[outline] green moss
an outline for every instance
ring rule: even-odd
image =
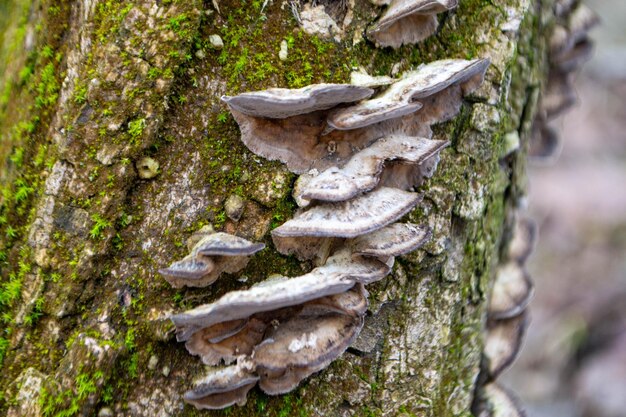
[[[135,142],[141,137],[146,126],[146,122],[145,118],[139,118],[134,120],[133,120],[128,123],[128,132],[130,136],[132,141]]]
[[[103,239],[103,231],[112,226],[110,221],[101,217],[101,216],[97,214],[92,214],[91,218],[94,223],[89,233],[90,237],[95,240]]]
[[[39,403],[41,407],[41,412],[44,417],[72,417],[78,415],[81,409],[82,404],[88,397],[96,392],[98,381],[104,378],[103,371],[96,371],[92,373],[79,373],[74,380],[74,389],[62,391],[55,395],[50,392],[48,388],[43,387],[40,392]]]
[[[82,104],[86,102],[87,96],[87,86],[82,84],[76,85],[73,99],[76,104]]]

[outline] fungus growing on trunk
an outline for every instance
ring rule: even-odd
[[[272,236],[276,238],[301,236],[324,237],[355,237],[381,228],[399,219],[418,204],[423,197],[418,194],[387,187],[381,187],[371,192],[347,201],[321,204],[296,214],[293,218],[272,231]]]
[[[384,258],[399,256],[403,254],[409,253],[420,247],[430,239],[432,234],[430,230],[427,226],[420,226],[409,223],[396,223],[368,234],[360,236],[352,241],[350,244],[354,253],[360,255]]]
[[[226,364],[229,364],[236,360],[238,356],[251,354],[253,349],[262,339],[268,325],[265,321],[253,317],[247,320],[235,320],[235,322],[244,322],[244,325],[231,334],[224,334],[217,337],[210,337],[214,331],[214,327],[225,323],[221,323],[201,330],[192,335],[185,345],[189,353],[200,356],[203,362],[208,365],[219,365],[222,361]]]
[[[441,13],[456,7],[458,0],[392,0],[388,8],[375,25],[367,31],[367,36],[379,46],[390,46],[397,49],[404,44],[416,43],[434,34],[438,25],[437,14]]]
[[[555,12],[557,20],[549,41],[549,54],[550,70],[547,84],[539,103],[539,110],[535,117],[529,154],[535,159],[550,161],[557,156],[561,148],[561,142],[556,130],[550,127],[550,123],[569,109],[576,103],[577,98],[573,83],[575,73],[591,56],[593,49],[593,44],[588,37],[588,32],[599,23],[599,17],[584,4],[568,0],[559,2],[555,6]]]
[[[300,206],[309,206],[272,231],[273,244],[281,254],[294,254],[301,260],[315,259],[317,268],[296,278],[274,277],[244,290],[231,292],[212,303],[172,316],[178,340],[185,341],[188,352],[200,356],[205,364],[238,363],[205,378],[199,386],[186,394],[186,400],[198,406],[216,406],[213,397],[218,392],[227,395],[224,404],[242,403],[250,386],[257,382],[262,390],[272,395],[290,392],[305,378],[327,366],[348,348],[360,332],[368,303],[364,285],[383,279],[391,271],[395,258],[421,247],[432,236],[429,227],[396,222],[414,208],[423,198],[415,189],[435,171],[441,150],[449,144],[446,140],[431,140],[431,124],[448,120],[459,111],[464,95],[481,85],[489,60],[444,60],[422,66],[399,80],[367,79],[367,85],[379,87],[392,82],[388,89],[372,100],[351,104],[371,96],[374,91],[366,87],[320,84],[297,90],[277,89],[223,97],[240,127],[243,142],[254,153],[268,159],[282,161],[290,171],[301,175],[295,188],[294,197]],[[204,242],[201,238],[192,249],[191,261],[207,263],[206,258],[215,254],[202,250]],[[232,389],[225,388],[223,375],[231,375]]]
[[[344,250],[334,255],[329,257],[325,265],[316,268],[309,273],[295,278],[273,278],[251,287],[247,290],[235,291],[228,293],[213,303],[201,306],[183,313],[174,315],[171,318],[175,325],[178,341],[188,341],[193,334],[203,329],[219,324],[236,320],[246,319],[257,313],[277,310],[286,307],[303,304],[308,301],[327,296],[346,292],[358,282],[368,283],[379,280],[386,276],[390,270],[389,266],[375,259],[357,257],[353,258],[348,250]]]
[[[243,360],[236,365],[217,370],[212,370],[204,377],[196,381],[194,389],[186,392],[184,395],[184,400],[199,409],[210,409],[208,410],[221,409],[236,404],[241,406],[245,405],[247,392],[257,383],[259,377],[250,372],[251,364]]]
[[[326,366],[344,352],[359,333],[363,323],[363,315],[355,316],[333,313],[323,315],[297,316],[275,326],[270,329],[265,340],[255,348],[252,359],[257,366],[257,371],[260,377],[260,385],[261,389],[272,395],[280,394],[290,391],[297,386],[299,382],[311,374]],[[289,377],[285,378],[285,373],[290,373]]]
[[[472,411],[472,414],[477,417],[525,417],[526,413],[522,409],[517,398],[510,392],[496,383],[491,383],[481,387],[477,395],[478,401],[475,401]]]
[[[190,238],[190,243],[194,243],[191,249],[191,253],[182,260],[173,263],[167,268],[158,270],[172,286],[178,288],[185,286],[196,287],[202,287],[213,284],[223,272],[230,273],[235,273],[245,268],[251,255],[263,249],[265,245],[261,243],[253,243],[236,236],[221,232],[217,233],[201,231]]]
[[[386,120],[393,119],[414,112],[424,106],[418,100],[433,96],[454,85],[460,85],[466,92],[474,89],[480,84],[489,61],[484,59],[466,60],[447,59],[433,62],[422,66],[416,70],[408,72],[380,95],[355,105],[332,111],[328,118],[328,124],[335,129],[344,130],[349,130],[367,126]],[[444,107],[453,103],[444,103]]]
[[[378,185],[385,163],[389,161],[399,161],[419,165],[430,158],[436,156],[449,142],[397,135],[393,135],[379,139],[364,149],[356,153],[344,164],[340,168],[332,167],[315,176],[311,174],[304,174],[299,177],[294,188],[294,198],[300,206],[307,206],[311,200],[332,201],[344,201],[370,190]],[[420,172],[425,177],[429,172]]]
[[[306,114],[304,109],[298,109],[298,114],[280,118],[270,116],[284,115],[286,111],[277,112],[269,105],[270,111],[264,111],[262,106],[255,111],[245,110],[253,115],[245,114],[236,103],[246,94],[267,97],[261,92],[245,93],[232,97],[224,98],[240,128],[242,141],[252,152],[270,160],[278,160],[284,163],[289,170],[297,174],[303,174],[313,169],[320,171],[346,163],[352,155],[381,137],[396,134],[429,138],[432,133],[430,129],[431,124],[445,121],[457,114],[462,102],[463,95],[468,94],[481,84],[489,61],[485,59],[468,60],[443,60],[424,65],[397,81],[373,99],[354,106],[330,108],[326,110],[311,109]],[[281,96],[289,96],[290,92],[299,98],[300,90],[283,90]],[[343,98],[336,104],[348,102]],[[375,111],[370,115],[372,107]]]
[[[533,293],[533,285],[529,276],[523,267],[514,262],[510,262],[500,266],[497,271],[490,301],[489,313],[491,317],[501,319],[513,317],[521,313],[529,303]]]
[[[353,284],[352,288],[340,293],[307,301],[293,300],[290,307],[269,311],[261,311],[252,315],[243,327],[239,325],[241,320],[219,323],[194,333],[186,344],[189,350],[190,344],[196,349],[192,353],[201,354],[205,363],[216,365],[223,359],[228,363],[236,359],[237,364],[209,374],[196,383],[196,387],[184,395],[185,400],[199,408],[221,408],[234,404],[245,404],[246,393],[258,382],[261,389],[272,396],[290,391],[309,375],[322,369],[344,352],[358,334],[363,324],[363,317],[367,308],[367,293],[361,283]],[[236,337],[243,338],[250,323],[255,323],[257,338],[246,345],[246,349],[234,354],[229,345],[225,350],[223,342]],[[211,341],[205,335],[221,333],[215,330],[216,325],[222,330],[231,329],[237,332],[224,339]]]
[[[374,91],[370,88],[347,84],[315,84],[298,89],[273,88],[260,91],[244,93],[234,96],[223,96],[222,100],[228,104],[232,109],[249,116],[280,119],[327,109],[334,107],[342,103],[358,101],[370,97]]]
[[[487,324],[487,332],[483,354],[486,360],[489,379],[496,379],[504,369],[508,368],[512,364],[520,350],[527,325],[527,321],[525,313],[508,319],[498,320],[490,320]]]
[[[526,218],[519,218],[515,223],[512,236],[508,244],[507,254],[509,259],[516,262],[521,265],[525,263],[535,247],[538,232],[536,223],[530,219]]]

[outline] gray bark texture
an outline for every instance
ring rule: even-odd
[[[468,416],[480,365],[486,304],[503,237],[510,233],[513,212],[525,196],[525,156],[537,99],[546,72],[545,32],[551,23],[551,5],[525,0],[460,0],[457,9],[439,15],[438,33],[416,46],[377,49],[363,34],[383,9],[365,0],[322,2],[337,26],[302,29],[304,4],[286,1],[112,0],[6,0],[0,3],[0,288],[0,412],[12,416],[201,416]],[[292,216],[295,208],[291,193],[295,177],[280,164],[256,156],[240,143],[238,126],[219,96],[274,87],[300,87],[317,82],[347,82],[354,66],[374,75],[395,75],[440,58],[490,58],[485,83],[465,101],[459,114],[451,121],[435,126],[433,138],[450,140],[435,174],[420,188],[425,200],[406,218],[433,228],[433,239],[422,248],[397,260],[391,275],[370,287],[370,311],[358,342],[365,349],[351,349],[289,394],[270,397],[255,388],[248,395],[247,405],[220,411],[199,411],[183,402],[182,394],[206,368],[174,338],[168,315],[209,302],[229,291],[245,288],[274,274],[297,277],[313,267],[275,252],[268,232]],[[156,271],[187,254],[185,243],[190,234],[206,225],[264,243],[269,247],[255,256],[241,273],[223,276],[209,288],[174,290]],[[224,203],[233,195],[241,197],[244,212],[237,222],[228,217]],[[286,59],[278,58],[283,40],[288,46]],[[520,150],[508,153],[518,137]],[[293,16],[300,9],[300,22]]]

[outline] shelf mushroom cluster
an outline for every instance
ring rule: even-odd
[[[533,284],[525,268],[525,262],[533,249],[537,234],[535,225],[531,220],[518,218],[507,246],[506,255],[496,271],[496,276],[488,307],[487,328],[480,375],[472,412],[478,417],[498,417],[502,416],[521,417],[525,415],[515,396],[496,382],[500,374],[511,365],[519,353],[527,324],[527,307],[533,293]]]
[[[414,44],[434,34],[438,26],[437,14],[453,9],[457,6],[459,0],[372,0],[376,4],[389,6],[380,18],[367,32],[367,37],[379,46],[398,48],[404,44]]]
[[[179,261],[173,263],[167,268],[158,271],[174,288],[180,288],[184,286],[195,287],[205,287],[216,281],[223,272],[234,273],[241,271],[247,264],[250,256],[266,247],[263,243],[252,243],[240,237],[220,232],[215,232],[210,228],[203,228],[192,236],[188,242],[189,255]]]
[[[412,251],[426,243],[432,234],[427,226],[397,222],[421,201],[422,196],[415,191],[436,169],[440,151],[448,145],[448,141],[432,140],[431,124],[448,120],[459,111],[463,97],[482,83],[489,60],[440,60],[421,67],[389,85],[387,80],[373,87],[389,86],[380,93],[369,87],[338,84],[318,84],[295,90],[276,88],[224,98],[240,127],[242,140],[251,151],[268,159],[282,161],[289,170],[299,175],[293,196],[301,208],[294,217],[272,231],[272,238],[277,250],[284,254],[293,254],[302,260],[313,260],[316,267],[307,274],[292,278],[276,276],[244,290],[231,292],[212,303],[172,316],[178,340],[184,342],[189,352],[200,357],[206,365],[228,365],[213,369],[184,395],[185,400],[198,408],[217,409],[246,402],[246,394],[255,384],[271,396],[289,392],[308,376],[326,367],[347,349],[359,334],[368,305],[366,285],[384,278],[391,270],[395,257]],[[188,257],[161,272],[174,283],[200,262],[206,263],[206,239],[199,239]],[[262,247],[257,244],[241,245],[246,256]]]
[[[593,51],[593,43],[588,37],[588,31],[600,22],[597,15],[581,2],[574,0],[562,0],[556,2],[554,11],[557,21],[549,41],[549,61],[550,65],[548,81],[539,104],[539,109],[533,124],[533,135],[529,154],[534,158],[551,160],[557,156],[561,148],[561,141],[556,129],[550,123],[569,110],[578,101],[573,83],[576,73],[586,61],[590,58]]]
[[[324,368],[346,350],[360,332],[367,307],[367,293],[363,285],[383,278],[390,272],[390,266],[377,260],[352,255],[351,251],[343,250],[330,257],[325,265],[315,268],[309,273],[295,278],[273,277],[246,290],[230,292],[215,302],[171,317],[177,328],[177,340],[185,342],[189,352],[200,356],[205,364],[216,365],[222,362],[233,365],[211,371],[184,395],[185,400],[198,408],[217,409],[236,404],[245,405],[247,392],[256,384],[267,394],[276,395],[291,391],[306,377]]]

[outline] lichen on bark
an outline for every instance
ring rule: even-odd
[[[210,2],[166,0],[161,2],[104,0],[20,3],[7,3],[13,19],[6,22],[1,56],[12,56],[1,85],[0,120],[3,194],[0,215],[3,336],[0,346],[3,356],[1,408],[13,416],[31,412],[53,415],[92,414],[104,409],[127,415],[211,415],[183,405],[181,394],[205,369],[173,340],[167,314],[207,302],[229,291],[251,285],[275,273],[295,277],[313,266],[275,253],[267,232],[289,218],[296,207],[290,195],[295,177],[278,163],[265,161],[249,152],[240,142],[237,125],[219,100],[220,95],[273,87],[298,87],[317,82],[347,82],[352,67],[362,67],[374,76],[395,74],[436,59],[485,57],[492,61],[484,86],[470,97],[455,120],[435,127],[434,139],[450,139],[453,145],[444,152],[436,175],[423,186],[424,203],[407,217],[413,222],[430,224],[435,236],[426,247],[400,259],[391,276],[370,288],[371,311],[359,344],[371,350],[367,354],[351,350],[291,394],[271,398],[253,389],[247,405],[214,415],[374,415],[467,416],[480,359],[484,306],[503,233],[511,226],[507,214],[524,193],[524,149],[544,64],[541,13],[529,0],[461,1],[457,10],[441,16],[438,34],[416,47],[377,49],[361,35],[380,10],[364,0],[346,2],[351,14],[342,14],[340,38],[309,34],[301,29],[288,3],[255,1],[219,1],[219,13]],[[195,231],[205,225],[263,242],[270,248],[255,256],[241,274],[221,278],[212,288],[173,290],[155,271],[185,255],[184,241]],[[516,130],[522,139],[522,151],[505,157],[505,134]],[[146,156],[159,163],[154,177],[140,178],[135,164]],[[240,220],[228,217],[224,204],[233,195],[244,204]],[[215,34],[223,40],[223,48],[216,47]],[[288,56],[278,57],[285,41]]]

